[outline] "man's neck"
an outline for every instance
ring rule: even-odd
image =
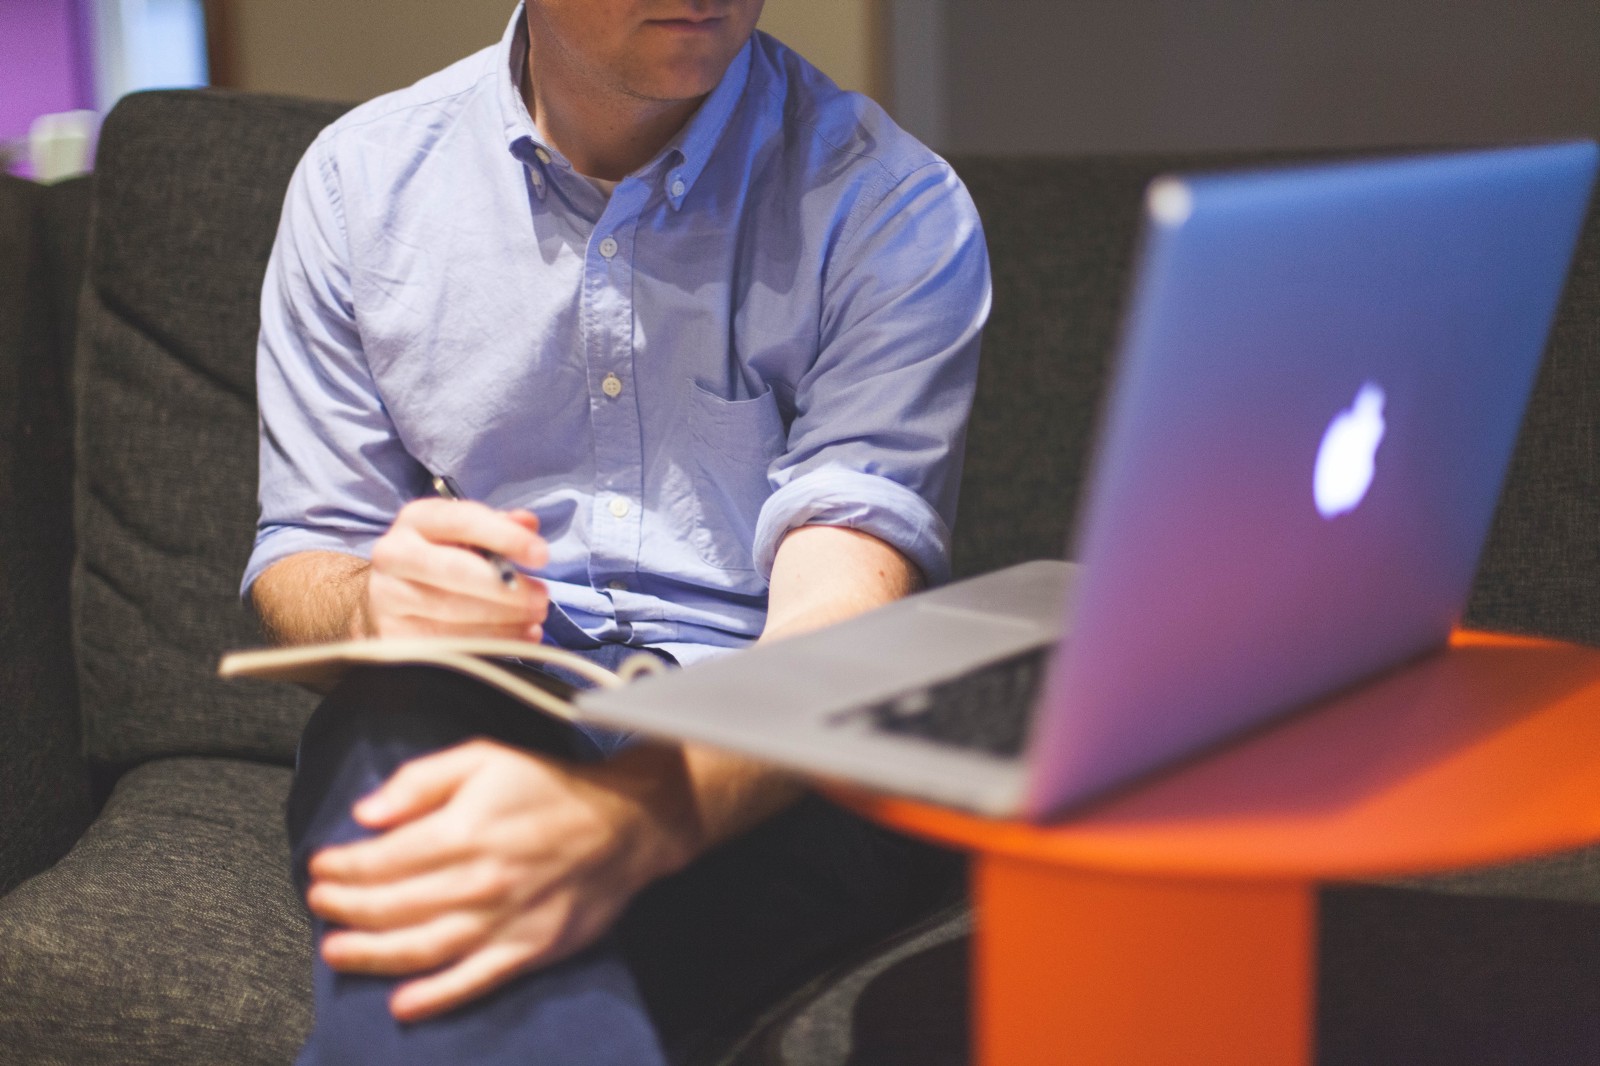
[[[684,126],[705,97],[679,101],[659,101],[637,98],[608,85],[600,85],[571,69],[557,49],[539,55],[531,43],[522,85],[522,96],[543,138],[560,151],[581,175],[617,182],[650,161]]]

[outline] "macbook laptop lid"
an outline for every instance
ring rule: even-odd
[[[1149,189],[1144,244],[1078,538],[1081,574],[1071,635],[1053,666],[1031,736],[1024,812],[1039,816],[1443,643],[1463,609],[1578,234],[1594,174],[1597,149],[1586,142],[1158,181]]]

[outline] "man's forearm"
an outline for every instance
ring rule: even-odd
[[[252,600],[270,638],[277,643],[290,645],[342,641],[366,635],[362,608],[370,565],[365,559],[336,552],[314,551],[292,555],[272,565],[258,577],[252,588]]]
[[[656,813],[672,829],[658,864],[663,873],[764,820],[795,801],[806,789],[791,775],[748,757],[697,745],[637,750],[618,759],[617,770],[655,779],[662,787]],[[829,527],[805,527],[792,532],[782,543],[774,569],[768,619],[761,642],[798,635],[845,619],[913,592],[922,584],[917,568],[891,547],[865,534]],[[363,608],[370,565],[365,559],[333,552],[304,552],[279,561],[258,577],[251,594],[271,638],[285,645],[346,640],[368,635]]]
[[[781,639],[824,627],[908,595],[922,586],[922,576],[918,568],[891,546],[869,535],[835,527],[809,526],[792,531],[781,544],[772,576],[768,621],[759,642]],[[681,813],[685,833],[693,836],[693,852],[699,853],[750,828],[791,804],[805,792],[805,786],[791,775],[754,759],[712,748],[684,744],[680,751],[694,810]]]
[[[896,549],[873,536],[850,529],[826,526],[804,526],[790,532],[780,544],[771,578],[767,622],[760,640],[764,642],[796,635],[824,627],[909,595],[922,587],[924,579],[918,567]]]

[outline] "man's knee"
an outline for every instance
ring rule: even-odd
[[[285,815],[295,859],[295,876],[303,879],[303,864],[314,847],[359,834],[348,812],[358,799],[377,788],[406,761],[482,736],[559,758],[582,759],[593,757],[594,745],[571,725],[532,710],[523,703],[452,671],[418,666],[352,668],[317,708],[302,734]]]

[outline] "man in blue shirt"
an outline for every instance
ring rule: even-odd
[[[970,201],[949,167],[862,97],[841,92],[794,53],[754,30],[762,0],[527,0],[498,45],[348,114],[319,136],[294,176],[264,288],[260,350],[261,524],[243,584],[270,630],[287,643],[426,633],[545,639],[609,663],[638,648],[681,662],[828,624],[946,578],[964,429],[989,294],[983,237]],[[318,709],[302,741],[289,822],[319,941],[315,1030],[301,1061],[522,1061],[536,1043],[578,1062],[662,1062],[657,1033],[677,978],[639,973],[685,949],[723,958],[714,939],[773,924],[769,913],[741,926],[736,910],[772,908],[757,881],[830,875],[815,912],[760,946],[775,969],[797,967],[839,938],[869,933],[882,869],[904,861],[883,836],[801,804],[795,782],[738,756],[557,728],[448,678],[395,672],[355,676]],[[796,858],[786,872],[747,857],[781,838]],[[450,475],[476,503],[429,497],[430,475]],[[497,551],[520,568],[508,584],[474,550]],[[696,926],[684,913],[715,900],[720,911]],[[658,928],[681,924],[697,938],[674,945]]]

